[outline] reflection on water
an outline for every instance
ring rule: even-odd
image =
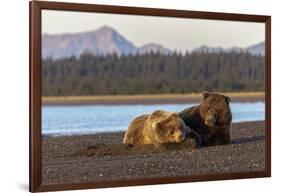
[[[79,134],[103,132],[120,131],[126,130],[128,125],[133,118],[142,114],[149,113],[159,109],[169,111],[174,111],[178,112],[195,104],[165,104],[163,105],[98,105],[76,106],[46,106],[42,107],[42,134],[68,135],[69,134]],[[233,122],[253,121],[265,119],[265,106],[264,102],[254,102],[252,103],[231,103],[231,109],[233,116]]]

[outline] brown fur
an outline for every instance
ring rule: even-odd
[[[185,123],[197,132],[198,132],[202,139],[202,145],[213,145],[226,144],[230,142],[230,132],[232,117],[231,111],[229,106],[230,98],[226,96],[219,94],[215,93],[203,92],[203,97],[202,101],[199,105],[188,108],[179,113],[180,117],[184,120]]]
[[[178,114],[160,110],[158,110],[150,114],[142,115],[134,119],[130,124],[125,134],[123,143],[128,144],[136,145],[147,144],[153,144],[155,145],[165,143],[177,143],[182,142],[185,138],[186,134],[190,133],[190,128],[186,126],[182,119],[180,118]]]

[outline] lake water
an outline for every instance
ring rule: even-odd
[[[128,125],[133,118],[142,114],[149,113],[159,109],[178,112],[186,108],[195,105],[193,104],[166,104],[162,105],[98,105],[76,106],[42,106],[42,134],[61,135],[82,134],[117,131],[124,131],[127,129]],[[252,103],[232,103],[230,105],[233,117],[233,122],[265,120],[265,106],[264,102],[254,102]]]

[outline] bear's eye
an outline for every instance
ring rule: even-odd
[[[170,135],[173,135],[174,133],[174,131],[170,131]]]

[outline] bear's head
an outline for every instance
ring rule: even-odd
[[[231,111],[229,105],[229,104],[231,100],[229,97],[219,94],[215,93],[203,92],[203,99],[200,105],[200,114],[201,116],[204,120],[205,125],[209,127],[215,127],[215,126],[220,124],[224,124],[227,122],[231,121]]]
[[[191,129],[187,126],[177,113],[170,113],[168,116],[158,120],[152,123],[152,128],[154,132],[155,136],[155,137],[158,143],[179,143],[185,140],[186,136],[190,133]]]
[[[203,121],[204,125],[207,125],[207,136],[206,134],[203,138],[204,143],[207,144],[226,144],[230,142],[230,127],[231,125],[232,117],[229,105],[230,101],[230,98],[226,96],[219,94],[215,93],[203,92],[203,99],[200,105],[199,106],[199,110],[200,116]]]

